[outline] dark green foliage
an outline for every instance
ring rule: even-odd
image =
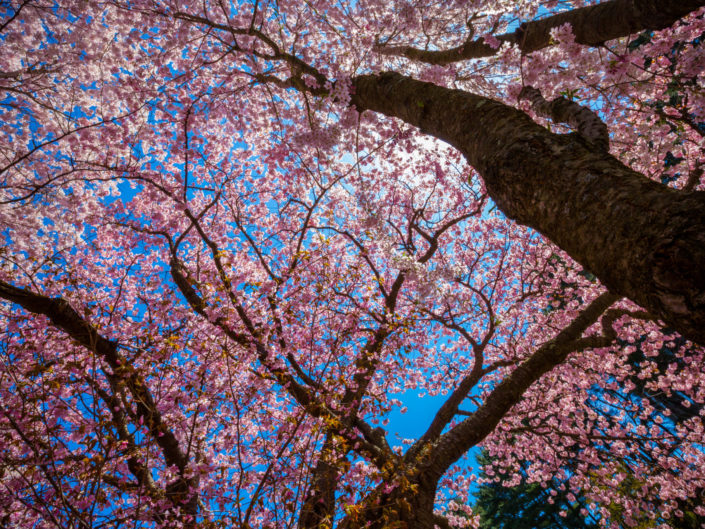
[[[634,51],[643,44],[650,42],[653,32],[647,31],[642,33],[635,39],[630,42],[628,46],[629,51]]]
[[[701,529],[705,524],[705,519],[694,512],[695,508],[705,502],[705,491],[701,491],[700,500],[690,500],[686,502],[679,502],[679,508],[683,511],[684,515],[680,518],[676,517],[672,518],[669,522],[670,527],[674,529]]]
[[[568,491],[561,491],[561,482],[553,480],[547,489],[536,483],[527,483],[525,478],[519,486],[507,487],[495,482],[481,485],[475,495],[476,501],[472,510],[481,517],[481,529],[529,529],[598,528],[597,515],[589,512],[586,517],[579,513],[588,502],[580,496],[571,502],[567,497]],[[687,350],[688,344],[683,338],[675,337],[672,342],[664,345],[656,356],[647,358],[641,346],[645,336],[633,343],[621,342],[622,346],[635,346],[634,350],[627,358],[627,363],[633,368],[629,380],[633,385],[630,392],[616,389],[607,390],[594,388],[595,392],[602,391],[614,398],[628,402],[637,399],[648,399],[654,408],[653,420],[659,417],[664,428],[672,428],[700,414],[703,405],[689,400],[682,392],[657,390],[639,375],[642,363],[648,361],[656,363],[656,372],[652,377],[659,378],[676,365],[676,372],[681,371],[689,354]],[[683,512],[683,516],[652,520],[647,516],[637,517],[638,527],[653,527],[663,522],[673,529],[700,529],[705,526],[705,518],[694,513],[694,509],[705,502],[705,491],[699,491],[699,498],[679,502],[678,509]],[[631,495],[630,487],[635,489],[643,485],[634,475],[622,481],[620,494]],[[615,505],[603,505],[609,512],[613,523],[622,524],[621,506]],[[587,404],[610,421],[615,420],[609,408],[588,400]],[[483,468],[491,463],[491,458],[484,450],[476,459]],[[630,474],[629,461],[622,461],[624,473]],[[570,475],[570,461],[566,465],[566,473]],[[526,478],[526,471],[522,467],[521,474]],[[562,301],[562,296],[555,296],[558,302]],[[481,477],[488,477],[483,469]],[[664,329],[664,334],[669,334],[669,329]],[[565,517],[560,516],[561,511],[565,513]],[[554,503],[548,503],[551,497]]]
[[[638,377],[640,363],[647,360],[638,342],[635,351],[629,355],[628,362],[633,368],[633,373],[629,380],[636,385],[630,394],[648,399],[659,413],[668,421],[679,424],[701,414],[703,405],[699,403],[690,401],[682,392],[672,391],[667,393],[655,391],[648,387],[645,380]],[[669,520],[663,520],[674,529],[700,529],[705,526],[705,517],[697,515],[693,510],[697,507],[705,504],[705,490],[700,489],[698,493],[698,498],[679,502],[678,508],[685,514],[681,517],[674,517]],[[685,360],[689,353],[685,351],[683,355],[679,355],[679,351],[688,345],[686,339],[677,336],[670,345],[664,345],[657,356],[651,360],[656,363],[659,375],[665,374],[671,364],[676,364],[678,373],[682,368]],[[668,334],[669,329],[663,329],[664,334]],[[683,402],[690,402],[690,406],[685,406]]]
[[[690,400],[686,395],[678,391],[672,391],[667,393],[650,389],[645,379],[638,377],[641,370],[640,364],[648,359],[641,348],[642,339],[632,344],[637,348],[627,357],[627,362],[632,368],[632,374],[629,378],[635,387],[630,393],[629,397],[647,398],[659,414],[664,414],[663,418],[667,421],[679,424],[700,414],[703,405],[692,401],[690,406],[686,406],[682,403]],[[681,350],[688,343],[681,337],[677,337],[669,344],[662,347],[657,356],[648,360],[655,362],[658,372],[657,377],[663,376],[673,365],[677,366],[675,373],[680,372],[683,368],[687,351],[679,355]],[[663,329],[664,334],[669,334],[669,329]],[[626,342],[620,342],[625,345],[631,345]]]
[[[480,528],[485,529],[590,529],[599,527],[593,519],[583,517],[580,512],[585,502],[579,498],[572,502],[567,499],[568,491],[560,491],[559,487],[543,488],[540,484],[523,482],[516,487],[505,487],[499,483],[491,483],[480,486],[475,496],[477,500],[472,510],[481,517]],[[484,450],[478,457],[478,463],[484,465],[489,463],[490,458]],[[561,511],[566,513],[565,518],[560,515]],[[481,477],[487,477],[483,470]],[[553,503],[549,503],[549,498],[553,498]],[[555,492],[555,496],[551,496],[551,491]]]

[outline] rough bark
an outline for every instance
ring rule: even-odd
[[[327,523],[331,525],[335,512],[335,496],[339,474],[338,467],[342,462],[334,457],[335,448],[333,435],[328,433],[322,448],[320,458],[312,472],[312,481],[309,492],[302,506],[298,524],[299,529],[311,529],[322,527]]]
[[[499,208],[509,217],[542,233],[603,282],[613,293],[630,298],[688,338],[705,345],[705,192],[675,190],[650,180],[576,134],[555,135],[534,122],[523,112],[488,98],[423,82],[395,73],[387,73],[359,76],[353,80],[354,92],[351,102],[359,111],[370,110],[401,119],[457,148],[483,178],[488,192]]]
[[[705,0],[611,0],[599,4],[563,12],[555,15],[523,24],[514,32],[497,36],[499,42],[508,42],[517,44],[523,53],[527,54],[549,46],[551,42],[551,30],[566,23],[571,24],[577,43],[596,47],[607,41],[645,30],[659,30],[668,27],[689,13],[705,5]],[[462,60],[492,56],[498,51],[481,40],[469,40],[457,47],[445,50],[422,50],[407,46],[378,46],[377,51],[384,54],[402,56],[425,63],[442,65]]]

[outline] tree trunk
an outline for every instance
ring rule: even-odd
[[[341,457],[336,458],[333,453],[335,449],[334,436],[328,433],[320,453],[320,458],[312,472],[312,482],[307,496],[301,509],[298,524],[299,529],[313,529],[331,525],[335,514],[336,495],[339,473],[337,465],[342,464]]]
[[[433,481],[426,480],[427,488],[423,483],[413,479],[402,485],[396,483],[384,482],[363,501],[363,508],[352,515],[345,516],[337,526],[337,529],[387,529],[391,528],[408,529],[433,529],[437,525],[450,529],[447,523],[443,523],[442,518],[434,515],[434,504],[437,480]],[[382,489],[389,486],[393,486],[394,490],[388,493],[383,493]]]
[[[359,76],[353,80],[354,90],[351,102],[359,111],[370,110],[398,118],[456,147],[483,178],[488,192],[500,209],[510,218],[538,230],[601,280],[613,293],[630,298],[691,340],[705,345],[705,192],[687,192],[672,189],[657,183],[634,171],[595,145],[591,145],[577,134],[554,134],[532,121],[525,113],[496,101],[466,92],[441,87],[394,73]]]

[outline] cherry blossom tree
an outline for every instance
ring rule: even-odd
[[[702,190],[705,23],[702,1],[504,2],[477,0],[154,2],[25,0],[3,4],[1,31],[0,289],[2,326],[0,378],[0,519],[3,527],[476,527],[467,494],[476,479],[466,454],[482,443],[506,484],[561,482],[603,526],[678,518],[705,486],[702,475],[705,315],[705,198]],[[408,392],[442,397],[442,403],[418,439],[396,437],[394,421]],[[670,419],[656,395],[689,412]]]

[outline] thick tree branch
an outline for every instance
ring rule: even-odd
[[[130,393],[138,416],[143,420],[156,444],[160,447],[167,465],[176,467],[182,476],[186,469],[188,461],[180,446],[176,437],[164,422],[151,393],[142,377],[118,352],[118,343],[102,336],[92,324],[78,314],[64,298],[52,298],[10,285],[0,280],[0,297],[19,305],[31,313],[48,317],[52,324],[62,330],[82,346],[95,353],[105,361],[114,373],[110,374],[123,383]],[[176,488],[185,490],[187,495],[191,483],[189,478],[182,478],[175,484]],[[181,498],[174,496],[174,501],[178,503]]]
[[[564,329],[554,338],[544,344],[528,359],[522,363],[503,380],[488,396],[481,407],[461,423],[442,435],[427,455],[423,480],[435,484],[445,471],[465,453],[492,432],[500,421],[521,398],[525,391],[544,374],[563,362],[570,353],[589,347],[605,347],[612,343],[611,338],[604,336],[581,338],[582,333],[599,319],[600,317],[619,297],[609,293],[601,295],[591,303]]]
[[[514,32],[495,37],[501,42],[516,43],[525,55],[552,45],[551,30],[567,23],[571,24],[577,43],[596,47],[607,41],[643,31],[665,29],[689,13],[705,5],[705,0],[610,0],[596,5],[575,9],[523,24]],[[465,60],[486,57],[496,54],[498,50],[486,43],[482,39],[472,40],[472,36],[462,45],[446,50],[423,50],[408,46],[387,46],[378,44],[375,48],[377,52],[387,55],[402,56],[416,61],[439,65]]]
[[[198,294],[184,273],[184,269],[177,257],[172,257],[170,264],[170,273],[177,287],[194,311],[201,316],[205,316],[205,310],[206,306],[204,301]]]
[[[547,117],[557,123],[563,123],[575,128],[581,136],[601,149],[608,150],[609,146],[609,136],[607,127],[597,114],[588,108],[581,105],[564,97],[556,98],[549,102],[544,98],[539,90],[530,86],[525,86],[519,96],[519,100],[523,99],[530,102],[535,112],[543,117]]]
[[[497,53],[498,49],[491,46],[481,39],[475,40],[471,38],[459,46],[445,50],[425,50],[416,48],[412,46],[390,46],[378,43],[374,47],[374,51],[383,55],[405,57],[411,60],[437,65],[444,65],[463,60],[486,57],[491,56]],[[509,33],[495,37],[502,43],[507,42],[512,43],[516,43],[516,33]]]
[[[701,178],[703,174],[703,165],[705,165],[705,161],[698,161],[693,169],[689,173],[688,178],[685,185],[683,189],[685,191],[691,191],[695,189],[699,184]]]
[[[120,399],[104,390],[100,385],[89,377],[85,377],[86,382],[90,385],[105,404],[111,415],[113,424],[120,440],[127,442],[129,452],[136,452],[137,446],[134,437],[129,430],[126,415],[121,404]],[[157,487],[152,477],[150,468],[145,464],[134,454],[127,457],[127,467],[137,480],[135,487],[143,489],[154,502],[164,497],[164,492]],[[112,375],[109,379],[113,392],[119,388],[119,382]],[[115,480],[111,483],[120,488],[122,482]],[[160,522],[163,518],[161,512],[154,515]],[[110,476],[101,475],[103,480],[110,483]]]
[[[438,410],[426,432],[418,439],[405,455],[405,460],[412,461],[428,442],[432,442],[440,436],[444,428],[448,425],[458,412],[458,408],[468,395],[470,391],[480,380],[484,373],[482,366],[476,364],[470,373],[458,385],[448,398]]]

